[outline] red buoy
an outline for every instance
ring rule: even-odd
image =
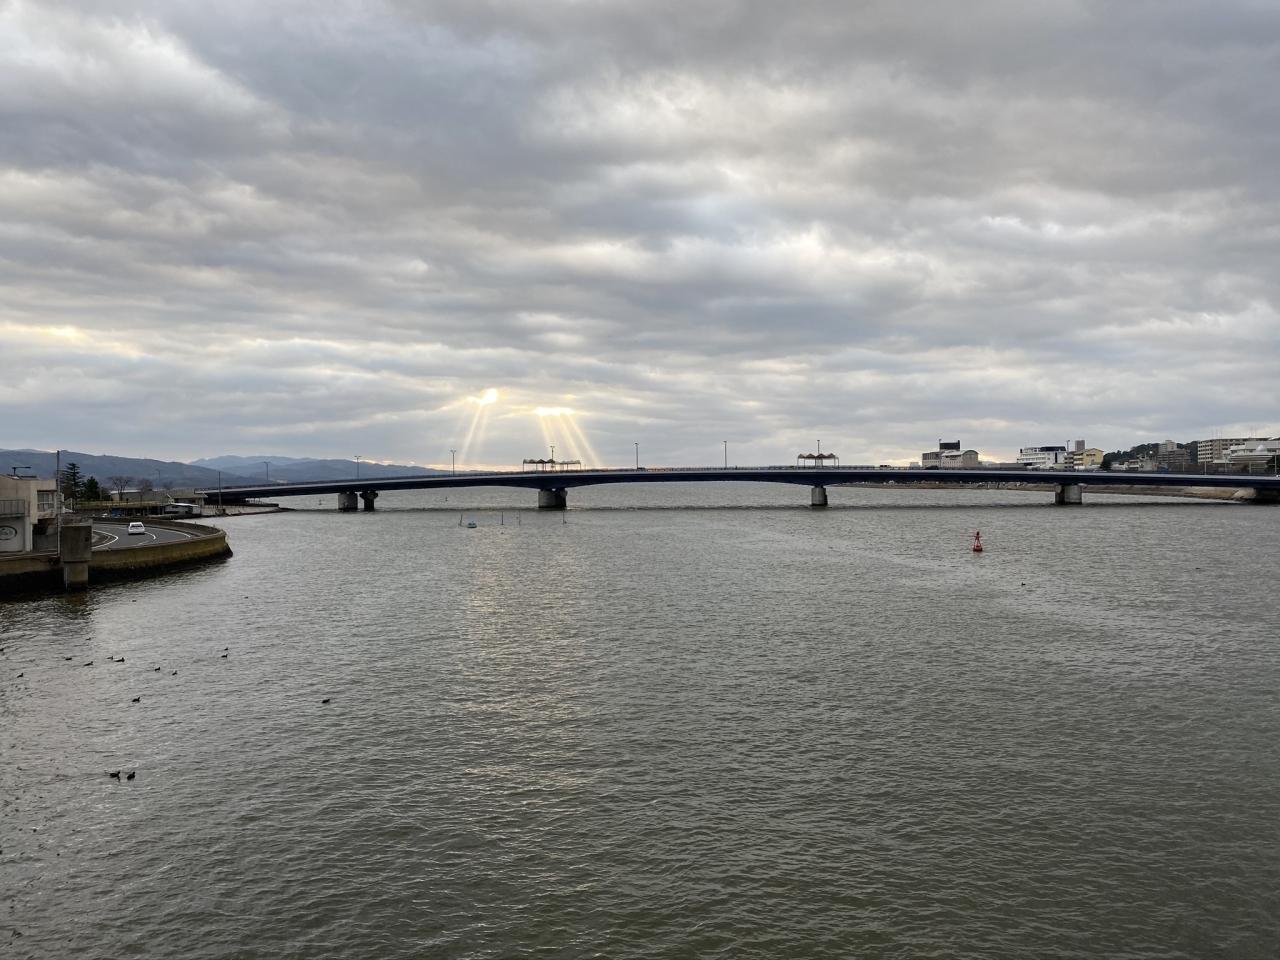
[[[974,533],[972,548],[972,552],[977,553],[983,552],[983,546],[981,539],[980,531]]]

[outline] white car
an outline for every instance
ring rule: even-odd
[[[128,535],[142,535],[146,533],[144,525],[142,522],[135,521],[129,523],[127,530]]]

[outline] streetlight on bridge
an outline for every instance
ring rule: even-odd
[[[456,476],[456,449],[451,448],[451,473]]]
[[[356,479],[359,480],[359,474],[360,462],[362,458],[359,454],[354,456],[355,463]]]
[[[635,468],[638,472],[639,467],[638,442],[634,442],[635,452]]]
[[[723,441],[724,449],[724,468],[727,469],[727,439]]]

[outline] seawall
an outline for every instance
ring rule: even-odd
[[[148,526],[184,531],[195,535],[181,541],[140,545],[118,550],[94,550],[89,565],[89,586],[106,581],[138,577],[226,557],[232,554],[225,531],[208,525],[165,520],[147,519]],[[62,571],[58,556],[52,553],[0,557],[0,597],[46,589],[62,590]]]

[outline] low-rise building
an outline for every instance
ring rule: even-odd
[[[921,456],[921,465],[923,469],[939,469],[942,465],[942,458],[945,453],[960,451],[960,441],[943,441],[939,438],[937,450],[923,452]]]
[[[1249,444],[1265,443],[1267,438],[1253,437],[1244,437],[1240,438],[1216,438],[1194,441],[1186,445],[1190,462],[1203,463],[1227,462],[1227,453],[1231,448]]]
[[[1064,464],[1068,469],[1081,470],[1095,470],[1101,468],[1105,452],[1098,448],[1082,448],[1067,451],[1067,455]]]
[[[1022,447],[1017,458],[1017,462],[1027,468],[1044,470],[1061,469],[1065,466],[1066,454],[1066,445],[1057,445],[1055,446]]]
[[[1280,457],[1280,437],[1263,440],[1252,440],[1229,448],[1226,453],[1226,459],[1229,465],[1238,468],[1259,468],[1274,463],[1277,457]]]
[[[56,481],[52,479],[44,480],[32,477],[0,476],[0,552],[22,552],[36,550],[56,549],[56,527],[58,510]]]
[[[949,449],[940,451],[940,469],[976,469],[979,465],[978,452],[974,450]]]

